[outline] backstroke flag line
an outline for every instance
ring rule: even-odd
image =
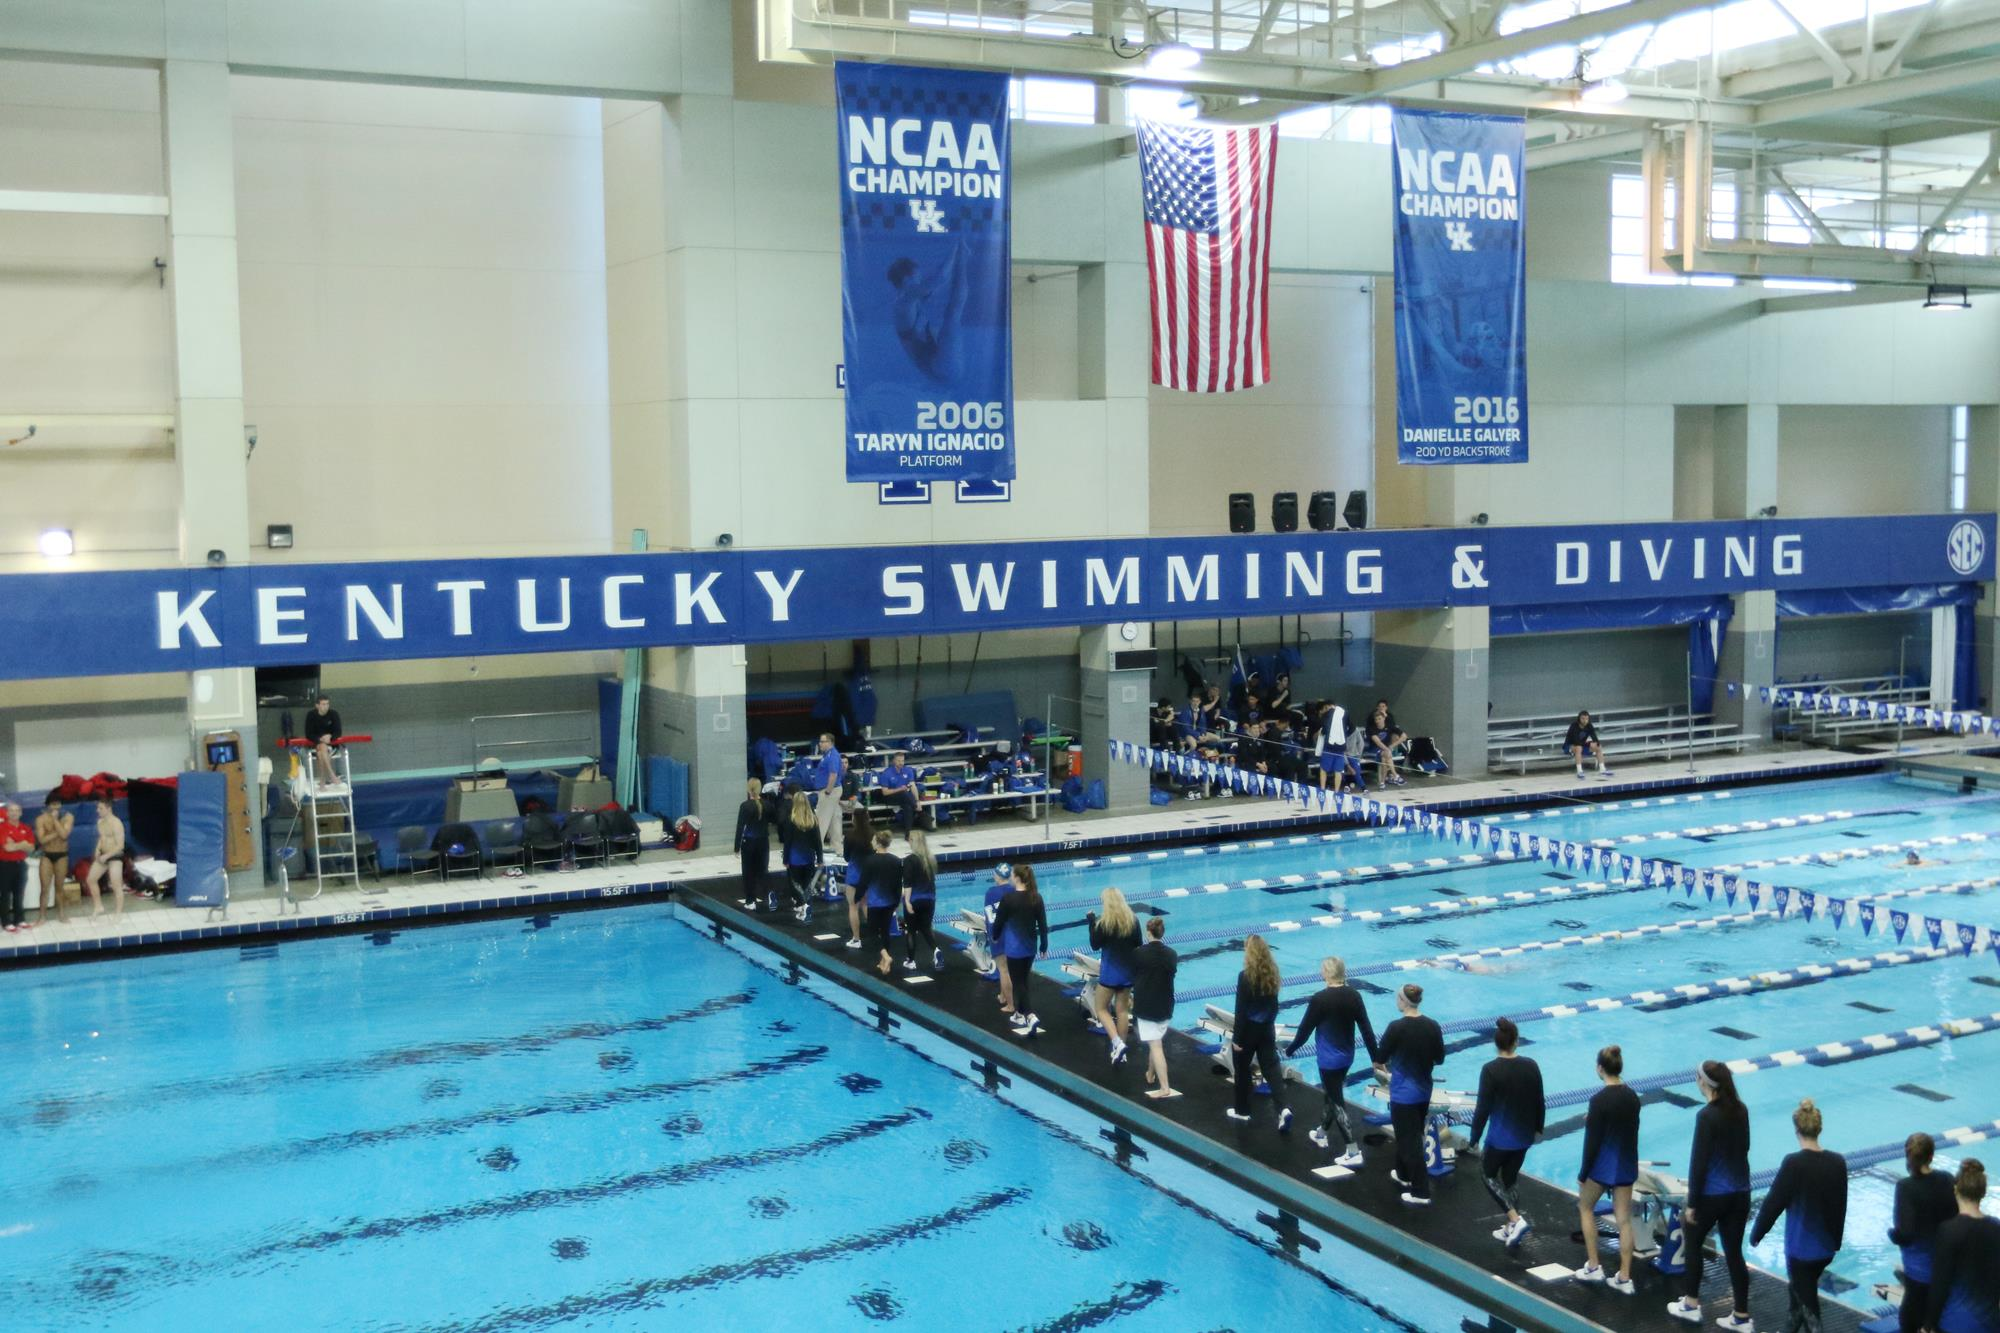
[[[1524,122],[1518,118],[1397,109],[1392,118],[1394,189],[1394,311],[1397,379],[1398,461],[1403,464],[1524,463],[1528,460],[1528,404],[1526,382],[1524,230],[1525,207]]]
[[[1211,394],[1258,386],[1269,382],[1268,283],[1278,131],[1275,125],[1230,129],[1141,121],[1137,123],[1152,320],[1152,383],[1170,388]]]
[[[842,62],[837,69],[846,403],[846,479],[851,482],[940,481],[1011,481],[1015,474],[1013,442],[1009,124],[1006,75]]]

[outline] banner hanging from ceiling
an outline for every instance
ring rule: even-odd
[[[1007,76],[995,74],[842,62],[836,72],[841,214],[846,401],[846,477],[849,482],[1005,482],[1014,479],[1011,319],[1010,161]]]
[[[1528,402],[1526,380],[1524,122],[1518,118],[1398,109],[1392,119],[1394,190],[1394,314],[1397,380],[1398,462],[1405,464],[1524,463],[1528,460]]]

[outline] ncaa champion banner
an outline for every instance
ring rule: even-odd
[[[1008,83],[1005,75],[844,62],[837,65],[846,393],[846,475],[848,482],[1011,481],[1015,474],[1013,439]]]
[[[1395,329],[1398,394],[1398,462],[1405,464],[1524,463],[1528,460],[1528,404],[1526,386],[1524,226],[1524,122],[1517,118],[1400,110],[1393,113]]]

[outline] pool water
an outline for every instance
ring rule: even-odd
[[[1628,1078],[1646,1089],[1640,1154],[1685,1171],[1698,1099],[1693,1070],[1701,1059],[1742,1060],[1797,1052],[1921,1026],[2000,1014],[2000,970],[1991,954],[1938,956],[1915,923],[1900,946],[1886,923],[1866,936],[1851,913],[1844,925],[1762,914],[1696,893],[1616,886],[1536,861],[1470,857],[1466,847],[1408,832],[1351,833],[1240,843],[1194,856],[1179,850],[1050,866],[1039,877],[1052,906],[1052,973],[1086,938],[1081,919],[1107,883],[1127,891],[1140,913],[1165,915],[1168,942],[1181,952],[1176,1022],[1191,1029],[1207,1004],[1231,1005],[1245,935],[1263,933],[1286,979],[1284,1021],[1318,988],[1318,960],[1339,954],[1365,994],[1378,1029],[1395,1016],[1390,990],[1412,978],[1426,987],[1425,1011],[1445,1025],[1450,1053],[1438,1086],[1471,1091],[1492,1050],[1485,1034],[1498,1014],[1514,1016],[1551,1096],[1549,1132],[1528,1157],[1528,1171],[1573,1189],[1597,1049],[1621,1045]],[[1706,867],[1737,866],[1748,878],[1853,896],[1896,890],[1910,912],[2000,925],[2000,887],[1977,884],[2000,874],[2000,799],[1874,775],[1496,816],[1525,831],[1577,840],[1610,839],[1632,853]],[[1787,1117],[1800,1096],[1812,1096],[1826,1114],[1826,1146],[1851,1153],[1895,1145],[1911,1130],[1941,1131],[2000,1118],[2000,1029],[1827,1064],[1782,1064],[1738,1076],[1753,1117],[1752,1170],[1771,1170],[1795,1146]],[[1895,1255],[1885,1236],[1899,1156],[1855,1172],[1846,1238],[1829,1284],[1840,1289],[1892,1279]],[[1674,990],[1774,972],[1788,973],[1787,984],[1687,996]],[[976,905],[984,883],[971,875],[952,879],[940,908]],[[1757,1254],[1761,1263],[1782,1270],[1781,1230]],[[1904,843],[1916,841],[1931,866],[1904,867]],[[1635,938],[1599,935],[1651,926],[1672,928]],[[1858,849],[1867,855],[1824,862],[1809,857]]]
[[[27,971],[0,977],[10,1022],[0,1040],[13,1094],[0,1116],[13,1150],[0,1216],[0,1271],[9,1329],[695,1329],[1223,1327],[1242,1318],[1242,1293],[1256,1291],[1259,1325],[1377,1330],[1455,1330],[1470,1310],[1331,1242],[1313,1269],[1212,1208],[1117,1164],[1069,1132],[987,1092],[911,1047],[880,1037],[821,996],[700,935],[657,903],[563,916],[448,926]]]

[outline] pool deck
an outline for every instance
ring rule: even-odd
[[[446,883],[397,875],[284,905],[272,889],[234,899],[223,913],[128,897],[124,918],[89,917],[87,903],[71,910],[68,922],[50,921],[20,934],[0,935],[0,965],[68,961],[120,951],[192,947],[266,934],[350,930],[380,924],[662,893],[681,886],[737,877],[736,858],[726,850],[695,853],[647,852],[637,863],[518,877],[462,877]],[[1174,803],[1131,813],[1101,813],[1028,821],[1007,813],[933,835],[932,848],[948,863],[1085,853],[1100,848],[1208,842],[1334,827],[1343,822],[1280,800],[1236,797]],[[1653,791],[1863,771],[1886,766],[1896,757],[1886,749],[1864,753],[1790,747],[1621,768],[1610,779],[1578,778],[1566,769],[1534,774],[1418,780],[1383,794],[1389,799],[1426,809],[1471,809],[1566,800],[1595,801]],[[1934,737],[1909,742],[1898,753],[1905,756],[1961,754],[1967,746],[1960,738]],[[37,890],[31,867],[29,921],[34,921]]]
[[[1306,1136],[1323,1111],[1317,1087],[1288,1085],[1295,1128],[1281,1136],[1268,1098],[1254,1098],[1251,1124],[1230,1122],[1231,1085],[1190,1038],[1176,1031],[1169,1036],[1169,1078],[1182,1097],[1161,1102],[1143,1098],[1143,1051],[1122,1066],[1109,1065],[1104,1038],[1089,1033],[1079,1006],[1039,972],[1032,981],[1044,1034],[1027,1040],[1007,1036],[994,985],[978,977],[963,954],[947,949],[943,969],[879,978],[872,970],[872,949],[845,949],[845,907],[821,907],[805,927],[743,913],[725,883],[709,881],[680,898],[724,937],[734,932],[812,970],[837,977],[879,1002],[877,1022],[886,1032],[906,1018],[971,1047],[974,1070],[992,1079],[997,1068],[1022,1076],[1105,1118],[1104,1138],[1118,1144],[1120,1135],[1169,1151],[1263,1198],[1276,1212],[1264,1219],[1278,1244],[1297,1243],[1303,1222],[1400,1265],[1495,1314],[1501,1327],[1658,1333],[1692,1327],[1665,1314],[1665,1305],[1685,1289],[1644,1262],[1634,1264],[1635,1295],[1629,1297],[1563,1278],[1547,1283],[1527,1270],[1552,1263],[1570,1270],[1584,1262],[1574,1195],[1524,1175],[1521,1182],[1522,1210],[1534,1225],[1527,1239],[1510,1252],[1491,1238],[1504,1216],[1482,1186],[1475,1157],[1434,1183],[1434,1202],[1426,1208],[1404,1205],[1388,1175],[1394,1151],[1385,1130],[1363,1130],[1365,1165],[1349,1178],[1325,1183],[1311,1173],[1329,1160]],[[1752,1313],[1759,1329],[1783,1329],[1788,1302],[1783,1279],[1752,1269]],[[1709,1262],[1704,1292],[1706,1326],[1727,1309],[1727,1281],[1717,1258]],[[1823,1294],[1825,1333],[1857,1333],[1867,1316]],[[1366,1105],[1351,1102],[1350,1120],[1360,1129]]]

